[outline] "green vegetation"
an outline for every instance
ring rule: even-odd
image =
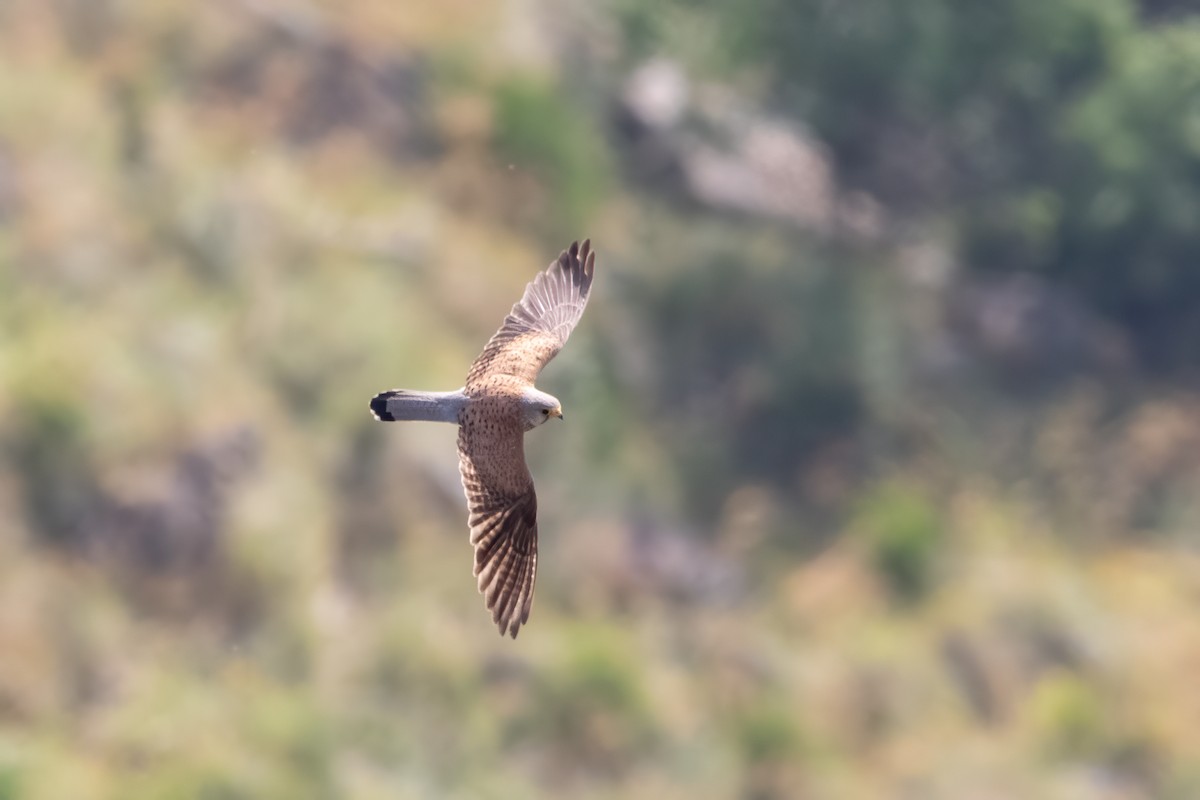
[[[1200,795],[1200,617],[1195,613],[1200,484],[1200,401],[1194,392],[1200,323],[1200,16],[1177,0],[1013,0],[972,7],[951,0],[550,2],[241,2],[13,0],[0,4],[0,800],[259,800],[309,798],[1187,798]],[[535,270],[582,235],[600,251],[596,293],[581,327],[540,383],[563,400],[568,421],[531,434],[527,448],[540,493],[541,567],[533,616],[516,643],[497,636],[474,588],[451,428],[374,423],[365,402],[383,387],[452,388]]]
[[[922,499],[898,486],[888,486],[867,495],[857,521],[851,523],[851,529],[858,529],[871,555],[872,563],[897,597],[912,600],[924,594],[933,578],[932,571],[937,554],[945,547],[936,510]]]

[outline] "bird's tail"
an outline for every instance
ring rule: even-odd
[[[451,392],[434,392],[400,389],[394,389],[379,393],[370,400],[370,409],[375,418],[381,421],[431,421],[457,423],[459,413],[467,401],[462,389]]]

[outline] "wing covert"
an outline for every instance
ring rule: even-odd
[[[559,258],[529,283],[520,301],[515,304],[500,328],[489,341],[470,369],[466,383],[468,389],[491,374],[512,374],[532,384],[540,371],[561,349],[581,317],[589,296],[594,274],[595,253],[591,249],[590,240],[585,240],[581,246],[576,242],[560,254]]]

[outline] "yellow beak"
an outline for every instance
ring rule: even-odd
[[[558,417],[561,421],[563,418],[563,414],[561,408],[557,408],[550,411],[550,415],[553,417]]]

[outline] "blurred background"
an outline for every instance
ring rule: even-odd
[[[391,798],[1196,798],[1200,793],[1200,17],[1192,0],[905,0],[489,0],[3,0],[0,4],[0,800]],[[365,404],[384,387],[452,389],[537,269],[584,235],[600,250],[595,296],[572,341],[539,382],[563,400],[568,421],[531,434],[527,445],[541,500],[542,560],[533,617],[516,642],[498,637],[475,589],[451,426],[375,424]]]

